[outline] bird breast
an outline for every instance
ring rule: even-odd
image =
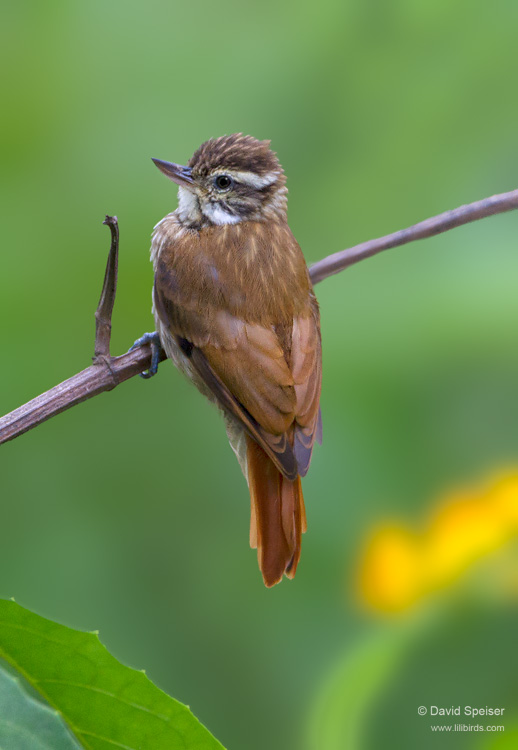
[[[287,322],[306,308],[311,287],[303,255],[286,222],[245,221],[235,225],[211,226],[196,230],[184,229],[174,212],[161,221],[154,229],[151,252],[155,269],[179,306],[197,311],[222,309],[247,321],[267,325]]]

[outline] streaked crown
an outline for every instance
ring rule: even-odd
[[[260,141],[251,136],[246,136],[239,133],[217,138],[212,138],[205,142],[198,148],[189,161],[189,165],[195,175],[206,176],[212,172],[225,168],[232,171],[243,172],[248,172],[261,177],[271,174],[282,174],[282,168],[275,153],[270,149],[270,140]]]

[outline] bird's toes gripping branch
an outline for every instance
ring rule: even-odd
[[[141,378],[147,379],[157,374],[162,347],[158,333],[154,332],[150,333],[149,332],[144,334],[134,342],[129,351],[146,344],[150,345],[152,354],[151,365],[149,369],[139,374]]]

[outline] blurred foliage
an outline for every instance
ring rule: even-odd
[[[364,746],[365,730],[372,718],[372,704],[378,693],[386,689],[406,648],[409,635],[408,629],[404,627],[397,629],[389,629],[356,643],[354,649],[347,649],[342,660],[335,664],[328,678],[321,686],[308,723],[306,747],[310,750],[343,750],[343,748],[359,748]]]
[[[12,596],[43,615],[82,629],[100,629],[110,650],[191,707],[228,748],[299,748],[316,687],[345,652],[354,655],[370,627],[345,583],[358,576],[359,541],[380,518],[405,516],[411,526],[426,513],[426,499],[515,459],[518,453],[518,294],[517,216],[509,213],[370,259],[316,287],[321,305],[325,371],[323,396],[324,440],[304,485],[309,525],[297,578],[268,591],[263,588],[254,553],[248,547],[249,502],[245,484],[216,414],[167,362],[150,383],[136,379],[55,419],[1,449],[0,595]],[[1,106],[0,203],[3,251],[0,266],[3,367],[0,376],[0,410],[4,413],[89,364],[93,349],[94,317],[109,241],[103,215],[118,214],[121,230],[119,290],[113,321],[113,352],[123,352],[143,331],[151,330],[149,236],[153,225],[176,205],[174,187],[159,175],[149,157],[184,162],[206,137],[240,131],[271,140],[289,177],[291,225],[309,261],[472,200],[516,187],[518,115],[516,49],[518,6],[513,0],[424,0],[237,3],[76,2],[20,0],[0,9]],[[408,722],[409,697],[422,689],[463,702],[466,685],[453,678],[472,656],[473,684],[510,684],[513,666],[502,656],[515,647],[516,616],[508,612],[505,627],[494,610],[499,659],[474,662],[479,614],[444,626],[443,639],[425,643],[431,670],[400,671],[390,690],[400,749],[424,747],[423,724]],[[380,707],[369,716],[373,737],[383,736],[386,714]],[[466,650],[437,659],[453,633]]]
[[[367,627],[352,649],[349,645],[320,688],[307,728],[308,750],[354,748],[400,747],[402,727],[422,748],[435,747],[437,740],[433,727],[461,724],[466,729],[441,733],[441,747],[484,748],[501,747],[502,737],[493,738],[487,727],[504,726],[503,737],[514,736],[518,715],[514,677],[518,664],[518,654],[510,645],[518,611],[518,548],[515,523],[518,518],[518,474],[510,471],[479,487],[461,488],[432,506],[430,522],[419,535],[394,522],[379,521],[367,539],[357,574],[358,602],[389,619]],[[466,715],[464,707],[504,709],[500,716]],[[431,706],[442,708],[458,707],[459,715],[432,715]],[[426,708],[424,717],[418,713],[419,706]]]
[[[517,653],[509,646],[516,629],[517,602],[496,602],[462,596],[456,591],[457,599],[446,600],[441,608],[432,607],[399,621],[383,624],[360,637],[353,648],[348,648],[317,691],[317,697],[307,725],[305,748],[309,750],[377,750],[381,748],[417,747],[427,750],[437,747],[482,750],[515,747],[518,712],[514,674],[518,666]],[[464,707],[471,709],[505,709],[502,715],[468,715]],[[460,709],[458,715],[433,715],[432,708]],[[451,726],[451,731],[432,730],[441,726]],[[418,714],[419,706],[427,709],[425,716]],[[456,723],[466,728],[454,730]]]

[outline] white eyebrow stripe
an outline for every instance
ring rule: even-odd
[[[273,171],[261,176],[249,171],[239,171],[229,170],[225,172],[221,172],[221,174],[225,174],[231,176],[237,181],[249,186],[254,187],[258,189],[263,188],[274,183],[278,178],[281,172],[277,171]]]

